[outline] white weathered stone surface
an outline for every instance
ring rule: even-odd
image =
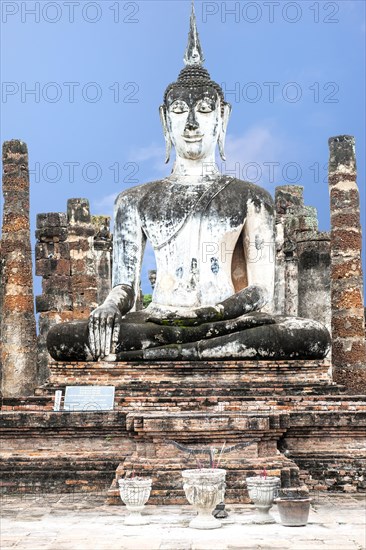
[[[123,521],[128,512],[124,507],[112,507],[104,504],[104,496],[73,494],[68,495],[44,494],[3,497],[1,505],[2,518],[1,539],[2,550],[18,549],[27,550],[203,550],[257,550],[270,549],[287,550],[363,550],[366,540],[364,495],[346,497],[315,495],[307,527],[289,528],[278,524],[256,525],[252,523],[253,507],[249,505],[228,505],[229,517],[222,521],[224,528],[213,531],[203,531],[186,528],[192,515],[192,506],[145,506],[151,524],[139,527],[124,526]],[[279,516],[276,509],[273,516],[279,521]]]

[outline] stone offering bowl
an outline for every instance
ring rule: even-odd
[[[140,478],[136,477],[134,478],[122,479],[118,480],[121,499],[131,514],[125,519],[125,525],[142,525],[147,523],[146,517],[142,516],[141,512],[149,498],[152,484],[152,479],[148,478]]]
[[[222,469],[215,469],[203,468],[201,469],[195,469],[185,470],[182,472],[183,480],[183,487],[188,501],[198,512],[197,516],[191,520],[189,527],[197,529],[213,529],[221,527],[222,523],[211,514],[217,504],[223,501],[226,487],[225,479],[226,475],[226,470]]]
[[[280,487],[280,478],[276,477],[267,477],[256,476],[252,477],[248,477],[246,480],[249,496],[254,503],[257,511],[255,522],[260,523],[275,523],[275,519],[268,513],[273,504],[274,499],[278,496],[278,491]]]

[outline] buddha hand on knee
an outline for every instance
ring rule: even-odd
[[[265,289],[258,285],[251,285],[234,294],[219,304],[223,309],[223,319],[234,319],[245,314],[261,310],[267,303],[268,299]]]
[[[194,309],[194,313],[197,320],[197,324],[204,322],[212,322],[216,320],[226,320],[235,319],[245,314],[260,310],[267,302],[266,292],[260,285],[252,285],[234,294],[222,302],[214,306],[205,306]]]
[[[134,299],[134,294],[132,288],[126,285],[117,285],[110,293],[102,305],[93,310],[89,318],[88,331],[88,335],[89,347],[92,355],[95,360],[102,359],[108,356],[113,351],[119,335],[120,325],[123,315],[131,309]]]

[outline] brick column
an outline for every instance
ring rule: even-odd
[[[69,245],[70,253],[71,283],[72,293],[73,315],[74,319],[88,319],[90,312],[98,306],[98,290],[96,268],[96,264],[94,254],[94,244],[95,228],[92,224],[91,219],[89,203],[88,199],[78,198],[68,200],[67,205],[68,234],[67,241]]]
[[[42,277],[42,294],[36,297],[36,305],[39,315],[38,366],[41,382],[45,382],[49,375],[49,364],[52,360],[48,353],[46,342],[49,330],[55,324],[80,319],[88,319],[90,312],[105,299],[111,288],[111,261],[112,239],[109,229],[110,218],[105,216],[98,216],[91,218],[88,199],[68,199],[67,213],[45,213],[37,215],[36,274]]]
[[[65,213],[43,213],[37,215],[36,246],[36,275],[42,276],[42,295],[36,297],[36,309],[39,314],[38,357],[38,368],[40,383],[46,382],[49,376],[49,363],[51,359],[47,350],[46,340],[48,331],[54,324],[72,319],[72,304],[69,244],[66,242],[68,234],[67,223],[67,217]]]
[[[324,324],[330,330],[331,326],[330,301],[330,234],[318,231],[317,210],[313,207],[304,205],[303,186],[287,185],[277,187],[275,196],[276,212],[276,275],[275,298],[277,313],[314,319]]]
[[[329,139],[330,156],[329,161],[329,179],[331,222],[331,289],[332,311],[332,341],[333,375],[336,382],[344,384],[350,391],[361,393],[366,390],[366,354],[362,267],[361,258],[362,237],[361,232],[359,194],[356,179],[355,143],[353,136],[338,136]]]
[[[303,187],[299,186],[286,185],[276,187],[275,194],[276,218],[276,265],[275,288],[275,313],[296,316],[298,309],[298,263],[296,251],[296,229],[292,226],[296,219],[297,212],[303,208]]]
[[[3,275],[3,266],[2,245],[2,241],[0,238],[0,347],[2,344],[2,324],[1,320],[3,315],[3,288],[4,284]],[[2,365],[2,357],[1,348],[0,350],[0,395],[1,397],[2,379],[3,368]]]
[[[112,268],[112,250],[113,246],[112,241],[112,236],[110,232],[110,217],[98,215],[99,216],[91,216],[91,221],[94,227],[95,232],[93,245],[94,249],[95,266],[97,277],[97,299],[98,305],[102,304],[111,290]]]
[[[331,332],[331,309],[330,286],[330,235],[328,232],[308,231],[304,231],[297,234],[298,276],[298,316],[313,319],[323,323]]]
[[[4,201],[1,252],[2,256],[2,289],[1,334],[2,391],[4,397],[18,397],[32,394],[37,384],[37,364],[36,325],[34,311],[33,284],[29,212],[29,185],[28,154],[26,144],[17,140],[13,140],[3,143],[3,193]]]

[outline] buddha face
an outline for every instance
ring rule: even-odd
[[[222,127],[221,104],[220,99],[215,89],[209,86],[192,88],[174,88],[168,95],[166,102],[166,123],[170,138],[176,150],[176,154],[183,158],[195,160],[202,160],[213,155],[217,144],[220,132],[220,124]]]

